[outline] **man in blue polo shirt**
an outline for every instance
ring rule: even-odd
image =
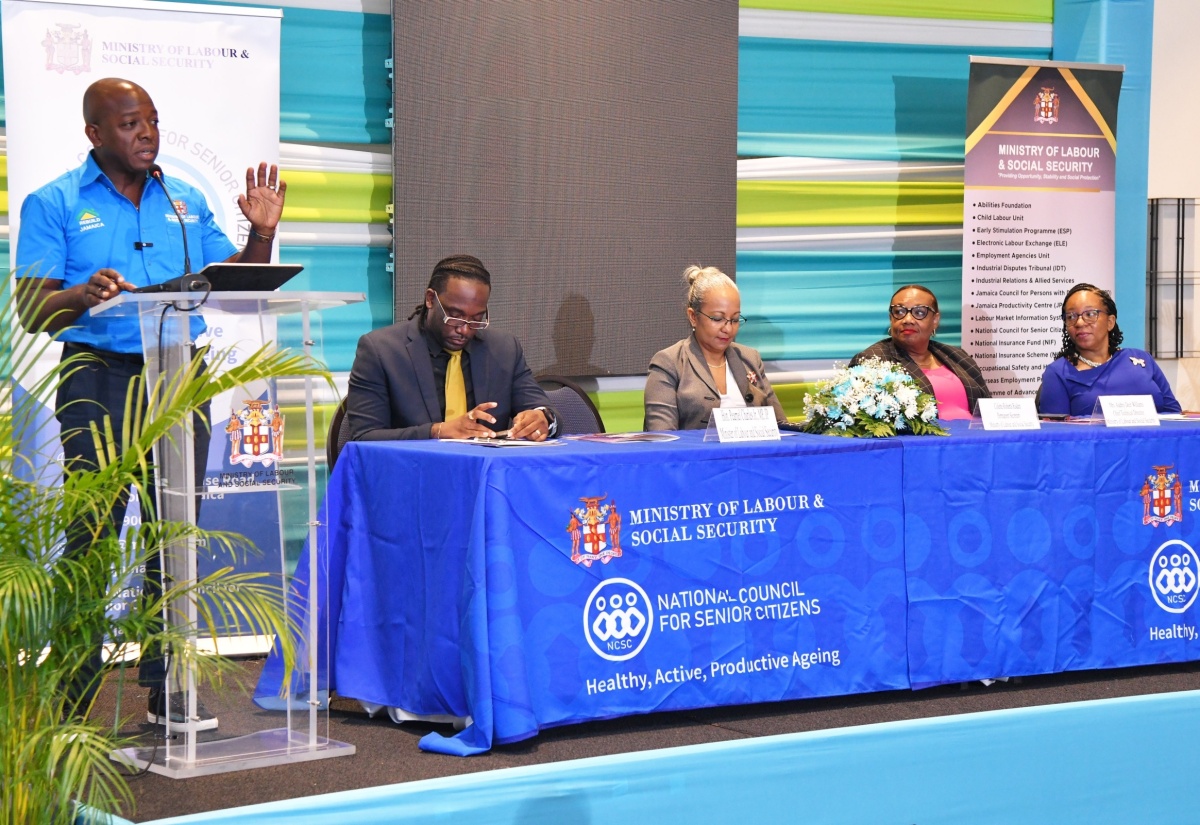
[[[275,166],[247,169],[247,190],[237,201],[251,228],[247,244],[240,252],[218,227],[201,192],[175,178],[164,184],[155,162],[159,149],[158,113],[147,91],[129,81],[107,77],[92,84],[83,97],[84,130],[93,147],[83,165],[31,193],[22,204],[16,257],[17,293],[24,328],[60,332],[65,357],[85,351],[97,360],[70,375],[59,388],[56,404],[67,470],[96,467],[96,455],[88,425],[110,415],[119,433],[129,384],[142,370],[142,343],[137,317],[92,316],[88,310],[123,291],[156,284],[184,273],[184,242],[180,220],[186,225],[191,262],[195,271],[212,262],[269,263],[287,189]],[[172,726],[188,724],[199,730],[216,728],[216,719],[202,711],[199,719],[184,719],[181,697],[164,695],[164,666],[160,657],[144,655],[138,677],[142,685],[150,688],[148,719],[162,725],[170,714]],[[99,652],[93,666],[71,690],[76,712],[85,712],[98,685]],[[197,427],[198,470],[203,473],[208,444],[208,427]],[[66,553],[86,552],[86,542],[69,535]],[[118,529],[126,509],[122,503],[111,515],[113,529]],[[161,572],[147,569],[147,587],[160,586]]]

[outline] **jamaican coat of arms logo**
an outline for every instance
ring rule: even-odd
[[[41,44],[45,50],[45,69],[59,73],[70,72],[76,75],[91,71],[90,61],[93,44],[87,30],[77,24],[59,23],[56,30],[47,29]]]
[[[1042,87],[1035,98],[1035,122],[1041,124],[1050,124],[1057,123],[1059,119],[1059,96],[1053,87]]]
[[[596,560],[606,565],[614,558],[621,557],[620,536],[621,519],[614,501],[599,504],[608,494],[580,497],[583,506],[572,509],[566,530],[570,534],[572,543],[572,562],[590,567]]]
[[[241,464],[247,468],[256,463],[268,467],[273,463],[281,460],[283,456],[283,441],[284,417],[278,408],[265,401],[247,400],[241,410],[231,410],[231,416],[225,431],[229,434],[231,464]]]
[[[1153,465],[1154,474],[1148,475],[1144,481],[1140,492],[1144,506],[1143,525],[1169,525],[1182,521],[1182,482],[1177,473],[1168,473],[1174,465]]]

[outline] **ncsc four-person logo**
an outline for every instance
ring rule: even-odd
[[[1174,539],[1163,543],[1152,556],[1149,567],[1149,584],[1154,599],[1161,608],[1171,613],[1183,613],[1191,607],[1199,593],[1197,573],[1200,568],[1200,557],[1192,547],[1182,540]]]
[[[611,578],[600,582],[589,595],[583,613],[585,637],[593,651],[606,660],[623,661],[633,658],[643,649],[651,633],[653,625],[653,609],[650,599],[640,585],[626,578]]]

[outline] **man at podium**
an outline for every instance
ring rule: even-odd
[[[21,206],[16,263],[16,289],[24,328],[60,332],[65,358],[86,351],[98,360],[71,374],[58,390],[55,410],[64,435],[63,446],[68,469],[96,467],[96,456],[88,426],[110,415],[119,433],[129,382],[143,370],[143,347],[136,317],[92,316],[87,310],[125,291],[160,283],[185,273],[185,259],[197,270],[212,262],[269,263],[275,233],[283,210],[286,187],[275,166],[247,170],[247,190],[237,201],[251,228],[246,246],[240,252],[218,227],[201,191],[178,179],[166,178],[155,162],[159,151],[158,113],[147,91],[131,81],[107,77],[90,85],[83,96],[84,131],[93,148],[83,164],[30,194]],[[161,658],[142,657],[138,681],[150,689],[148,720],[165,726],[169,712],[173,726],[185,723],[181,694],[164,696],[165,669]],[[93,678],[85,679],[72,696],[79,711],[85,711],[98,684],[100,653],[97,649]],[[196,428],[197,473],[204,473],[209,441],[207,427]],[[201,718],[189,721],[199,730],[215,728],[217,720],[202,710]],[[113,529],[119,529],[126,508],[123,503],[110,516]],[[161,571],[147,569],[145,582],[149,588],[161,582]],[[68,536],[67,553],[85,552],[88,546]]]

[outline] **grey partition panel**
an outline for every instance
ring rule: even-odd
[[[715,265],[734,276],[735,256],[738,7],[728,0],[523,0],[516,2],[443,1],[394,4],[395,301],[398,319],[409,316],[439,258],[459,252],[480,256],[493,275],[493,323],[522,339],[532,369],[576,376],[643,373],[652,354],[684,334],[682,270],[689,264]]]

